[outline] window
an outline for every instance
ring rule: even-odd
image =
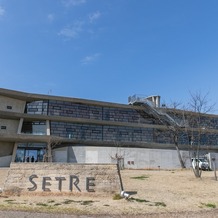
[[[12,106],[6,106],[8,107],[6,108],[11,110],[12,108]]]
[[[6,126],[1,126],[1,129],[6,129]]]

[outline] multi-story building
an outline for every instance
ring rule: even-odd
[[[190,139],[186,133],[185,123],[181,111],[174,112],[172,110],[160,107],[160,100],[159,96],[154,96],[142,99],[134,97],[129,98],[129,104],[119,104],[74,98],[27,93],[4,89],[0,89],[0,166],[9,166],[11,162],[40,162],[45,161],[45,157],[48,153],[49,147],[52,149],[50,158],[55,162],[80,163],[111,163],[115,162],[117,158],[121,159],[122,165],[128,168],[175,168],[180,167],[171,127],[179,126],[182,130],[178,136],[178,142],[183,160],[189,165],[188,157],[190,146]],[[207,124],[207,132],[202,134],[201,143],[201,148],[205,153],[218,151],[218,115],[202,115]]]

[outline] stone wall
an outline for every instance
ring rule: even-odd
[[[78,164],[56,163],[11,163],[10,169],[5,183],[4,190],[9,193],[14,194],[13,192],[26,193],[30,194],[39,193],[90,193],[88,192],[96,193],[100,193],[107,192],[112,193],[120,191],[119,179],[117,171],[117,166],[114,164]]]

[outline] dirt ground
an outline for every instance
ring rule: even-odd
[[[119,197],[114,194],[105,194],[101,195],[85,194],[51,195],[36,195],[6,196],[4,193],[0,194],[0,210],[13,210],[55,213],[85,215],[98,215],[117,216],[142,217],[146,216],[155,217],[178,217],[179,213],[184,215],[180,217],[190,217],[190,215],[196,215],[191,217],[218,217],[218,181],[215,181],[213,171],[203,171],[201,179],[196,179],[191,169],[186,170],[171,170],[167,171],[163,170],[122,170],[121,173],[123,182],[124,190],[132,195],[130,195],[129,199],[119,199]],[[3,187],[4,181],[7,174],[7,169],[0,169],[0,187]]]

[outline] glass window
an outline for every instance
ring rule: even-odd
[[[41,162],[43,161],[43,157],[45,153],[46,148],[46,144],[44,143],[22,143],[18,144],[18,149],[17,147],[15,162]]]

